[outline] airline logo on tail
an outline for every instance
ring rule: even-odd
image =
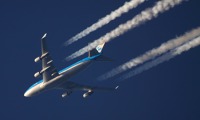
[[[101,53],[105,43],[103,43],[99,45],[96,47],[96,50],[100,53]]]

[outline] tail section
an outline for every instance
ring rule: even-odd
[[[94,56],[100,54],[101,54],[103,48],[105,44],[106,43],[101,43],[103,44],[100,44],[94,49],[88,52],[88,57]]]
[[[96,47],[96,50],[100,53],[101,53],[103,48],[105,44],[106,43],[103,43],[99,45]]]
[[[100,44],[94,49],[88,52],[88,57],[93,57],[91,56],[100,55],[94,60],[97,61],[111,61],[113,60],[109,58],[105,56],[104,56],[101,54],[104,46],[105,44],[106,43],[101,43],[103,44]]]

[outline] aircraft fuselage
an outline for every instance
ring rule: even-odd
[[[59,70],[59,75],[56,77],[46,82],[45,82],[42,80],[41,80],[34,84],[26,91],[24,95],[25,97],[29,97],[37,95],[45,91],[57,88],[57,86],[61,85],[66,82],[70,83],[69,84],[72,82],[68,82],[69,79],[81,71],[85,69],[96,59],[101,55],[100,54],[90,57],[85,58],[75,63],[60,71]]]

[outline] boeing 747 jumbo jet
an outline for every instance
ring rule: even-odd
[[[87,92],[83,94],[83,98],[85,98],[89,96],[96,90],[101,90],[105,91],[109,90],[113,90],[118,88],[118,86],[115,88],[103,88],[90,86],[84,85],[82,85],[68,80],[79,72],[83,70],[89,65],[95,61],[110,61],[110,59],[102,55],[101,53],[104,46],[104,43],[97,46],[96,49],[94,49],[88,52],[88,57],[85,58],[69,66],[64,69],[59,71],[54,67],[53,62],[47,49],[46,40],[46,35],[48,34],[44,34],[44,35],[41,39],[41,44],[42,54],[41,56],[36,58],[35,61],[35,62],[39,62],[41,59],[42,65],[42,70],[34,74],[36,75],[33,76],[37,77],[41,76],[44,78],[43,79],[37,82],[30,87],[28,89],[25,93],[24,96],[27,97],[31,97],[39,94],[49,90],[56,89],[62,89],[66,91],[66,92],[62,94],[62,96],[63,98],[71,94],[72,92],[73,91],[78,90],[82,90]]]

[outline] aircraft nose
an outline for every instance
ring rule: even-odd
[[[29,91],[27,91],[24,93],[24,97],[30,97]]]

